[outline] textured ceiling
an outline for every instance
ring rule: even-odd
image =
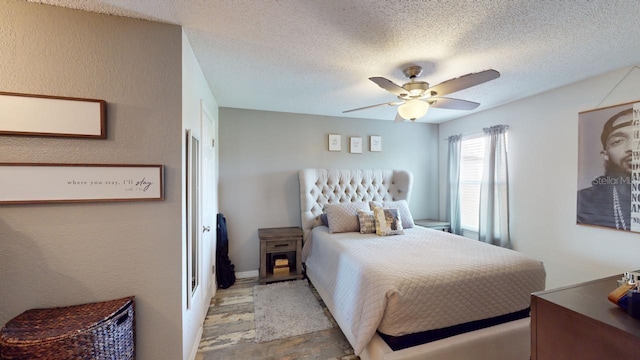
[[[500,78],[447,96],[481,103],[480,111],[555,88],[615,69],[640,63],[640,0],[499,0],[489,1],[367,0],[68,0],[31,0],[41,3],[182,25],[218,103],[223,107],[388,120],[394,120],[395,108],[386,106],[345,114],[344,110],[397,100],[367,78],[374,76],[383,76],[401,85],[407,81],[401,70],[408,64],[422,65],[424,70],[420,79],[434,85],[451,78],[492,68],[502,73]],[[433,109],[420,121],[436,123],[467,115],[469,111]]]

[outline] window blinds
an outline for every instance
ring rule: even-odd
[[[477,232],[479,223],[479,207],[480,187],[482,178],[485,142],[481,133],[476,136],[464,137],[461,144],[460,183],[461,229]]]

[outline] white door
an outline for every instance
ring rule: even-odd
[[[201,208],[202,224],[202,247],[203,253],[201,274],[208,274],[208,289],[213,289],[215,278],[214,272],[215,266],[216,240],[215,232],[217,226],[216,219],[217,212],[216,199],[216,169],[214,141],[215,129],[213,116],[201,100],[202,158],[201,186],[202,196]]]

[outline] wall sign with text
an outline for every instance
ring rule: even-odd
[[[0,204],[56,203],[73,202],[132,201],[164,200],[164,165],[67,164],[19,163],[0,163]]]

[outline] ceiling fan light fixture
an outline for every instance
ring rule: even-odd
[[[425,116],[429,108],[429,104],[425,101],[422,101],[417,99],[413,99],[406,102],[398,107],[398,112],[402,118],[409,120],[415,120]]]
[[[500,77],[500,73],[491,69],[465,75],[445,81],[432,87],[426,81],[417,81],[416,79],[421,73],[423,69],[419,66],[409,66],[402,71],[411,80],[401,86],[383,77],[370,77],[369,79],[383,89],[396,96],[399,101],[390,102],[343,111],[344,113],[381,106],[399,106],[394,122],[401,122],[406,119],[412,121],[424,117],[427,113],[430,106],[442,109],[463,110],[475,110],[480,104],[475,102],[451,98],[446,98],[442,96],[472,87]]]

